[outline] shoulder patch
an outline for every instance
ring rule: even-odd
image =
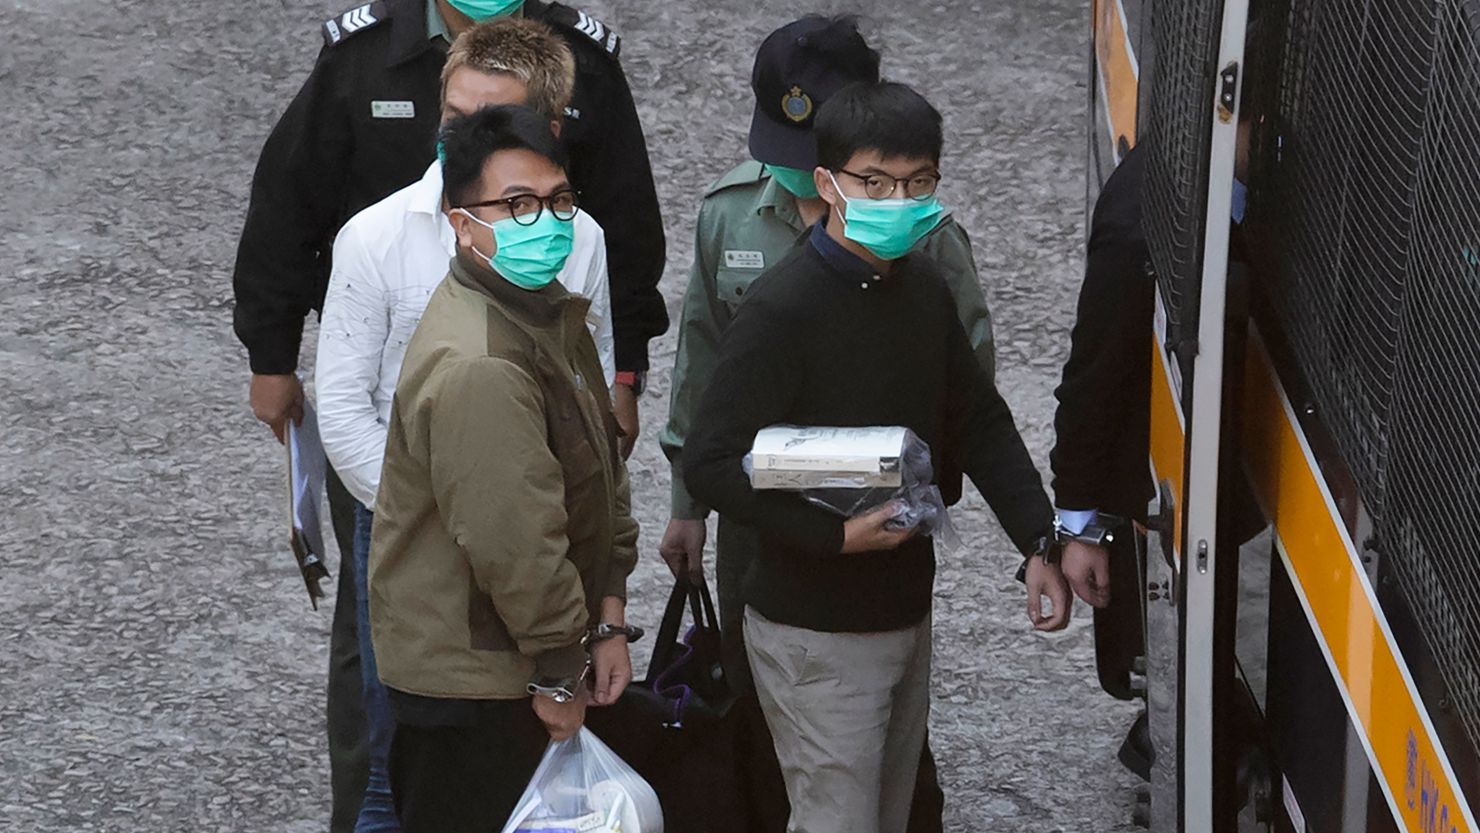
[[[733,168],[706,188],[705,196],[709,196],[719,192],[736,186],[753,184],[762,180],[765,174],[762,164],[753,160],[747,160]]]
[[[547,22],[570,29],[583,35],[613,59],[618,59],[620,55],[621,40],[617,33],[604,23],[583,11],[558,3],[551,3],[547,8],[545,18]]]
[[[384,0],[375,1],[358,6],[324,22],[322,28],[322,32],[326,47],[334,47],[352,35],[379,24],[389,17]]]

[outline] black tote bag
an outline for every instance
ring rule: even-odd
[[[748,826],[735,753],[735,720],[731,713],[734,700],[722,670],[719,625],[710,591],[702,576],[678,578],[666,607],[647,675],[629,686],[615,705],[587,711],[586,725],[653,786],[663,807],[666,833],[743,833]],[[693,624],[682,630],[690,612]]]

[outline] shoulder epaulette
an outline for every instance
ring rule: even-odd
[[[711,184],[706,190],[705,197],[736,186],[752,184],[760,181],[766,174],[760,161],[748,160],[733,168]]]
[[[547,8],[545,18],[547,22],[567,28],[582,34],[613,59],[620,58],[621,39],[614,30],[599,20],[584,12],[559,3],[551,3]]]
[[[355,34],[377,25],[390,17],[384,0],[375,1],[358,6],[324,22],[321,28],[326,47],[333,47]]]

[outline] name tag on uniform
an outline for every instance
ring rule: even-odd
[[[731,250],[724,250],[725,265],[727,268],[744,269],[765,269],[763,252],[759,251]]]
[[[376,100],[371,102],[372,108],[372,117],[379,119],[407,119],[415,117],[414,101],[388,101]]]

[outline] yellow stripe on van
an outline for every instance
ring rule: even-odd
[[[1356,549],[1319,474],[1318,466],[1256,330],[1250,339],[1245,370],[1245,411],[1243,445],[1247,469],[1266,517],[1274,523],[1280,551],[1303,604],[1396,819],[1412,833],[1480,833],[1358,557]]]
[[[1178,397],[1173,389],[1171,374],[1160,345],[1161,339],[1153,334],[1150,347],[1153,354],[1150,409],[1151,425],[1150,445],[1152,470],[1156,483],[1168,482],[1173,510],[1172,522],[1174,559],[1179,569],[1181,551],[1185,450],[1185,433],[1180,416]]]
[[[1117,0],[1095,0],[1094,16],[1095,24],[1095,46],[1100,77],[1106,100],[1105,105],[1110,124],[1113,144],[1119,138],[1125,138],[1128,147],[1135,145],[1138,96],[1138,74],[1129,45],[1127,22],[1123,19],[1121,5]]]

